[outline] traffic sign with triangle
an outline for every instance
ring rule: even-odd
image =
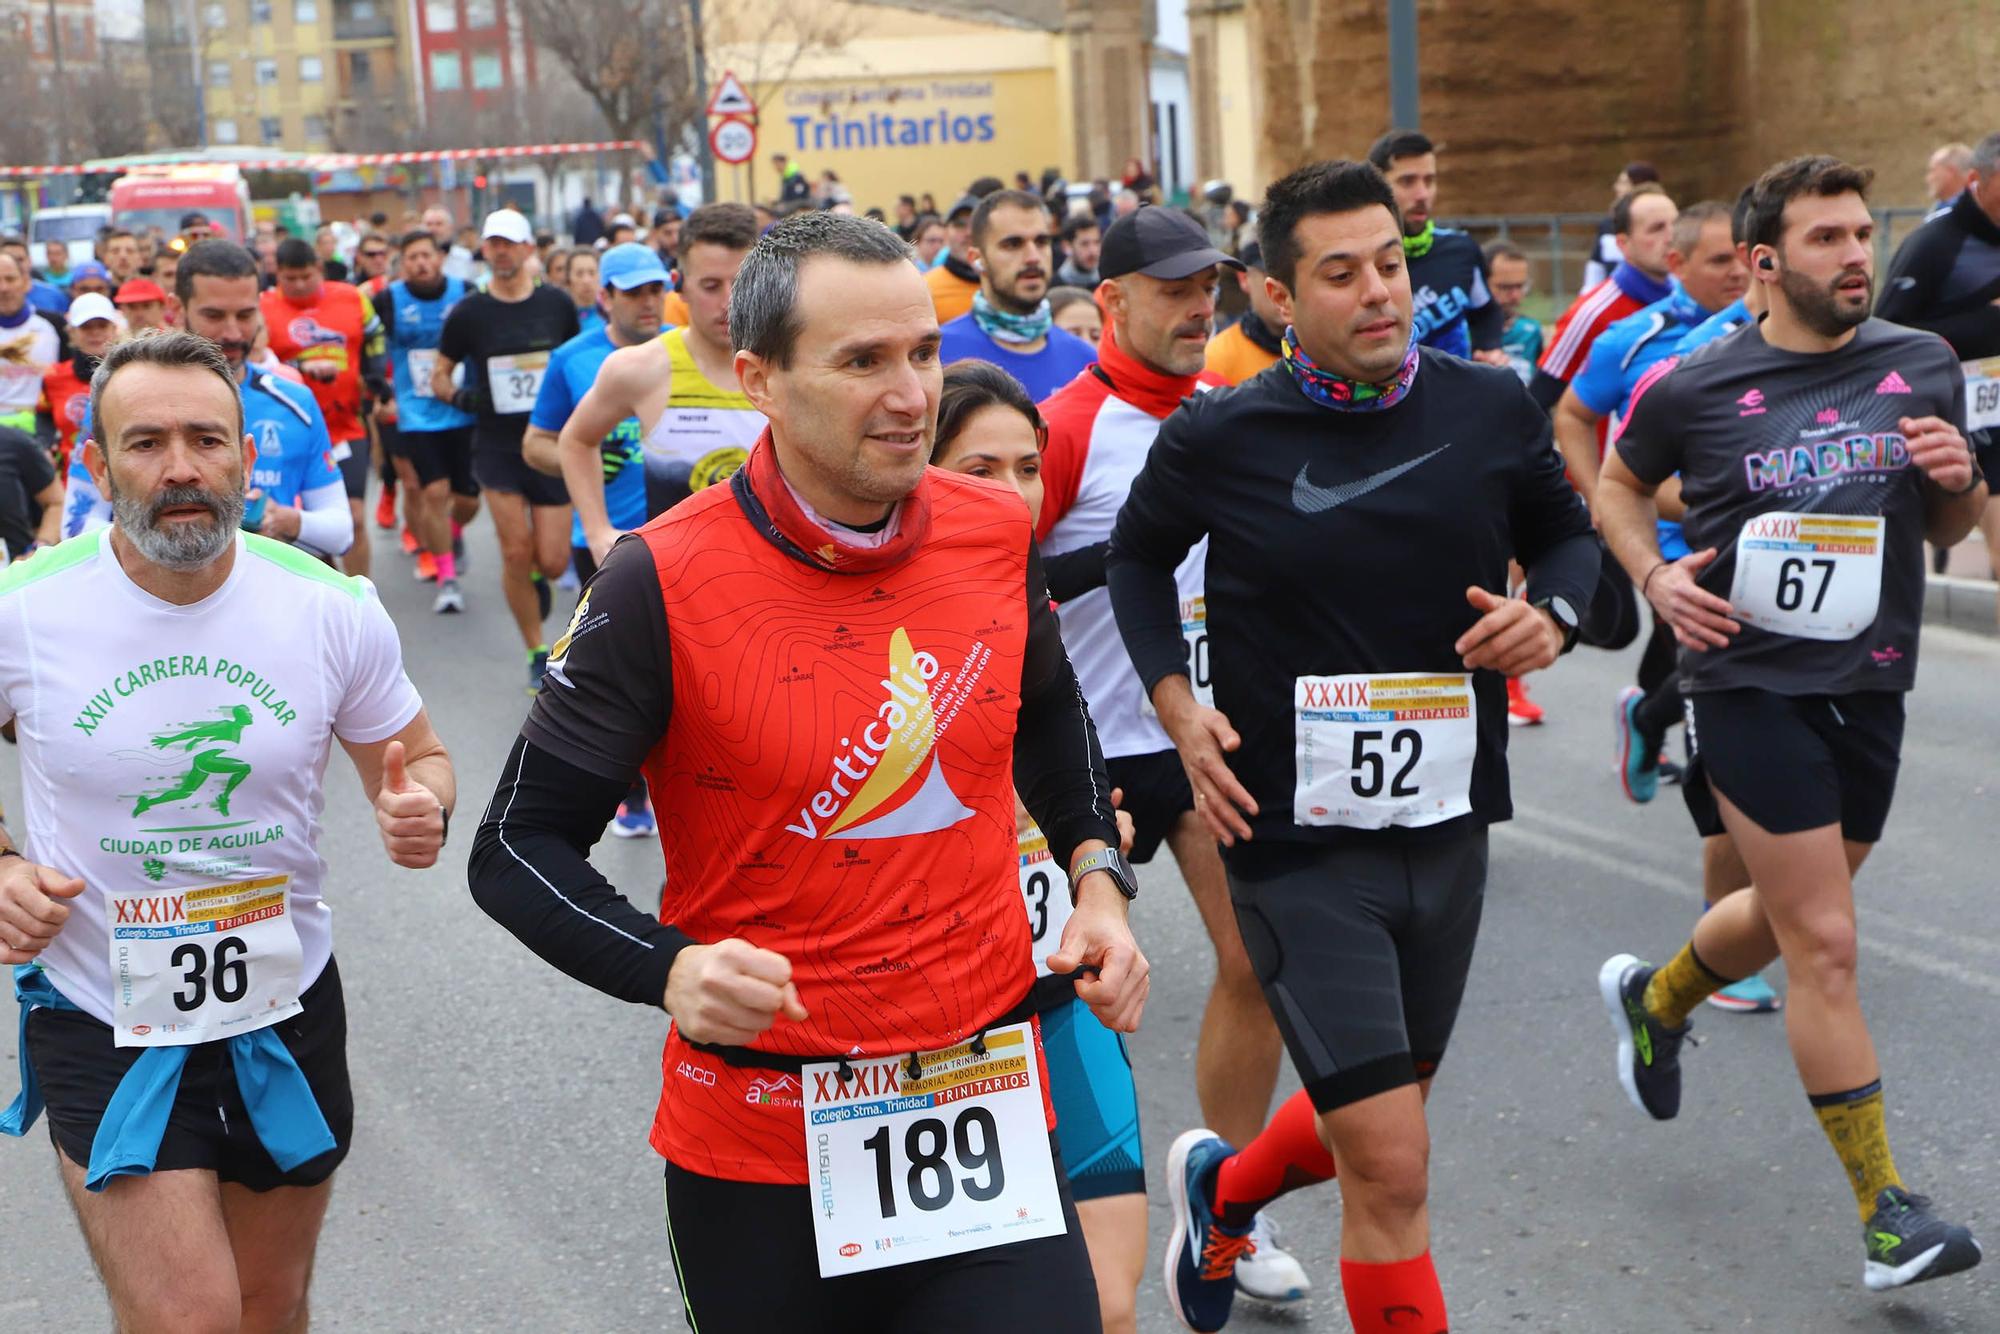
[[[713,93],[707,107],[707,114],[711,116],[753,116],[756,112],[756,104],[733,71],[725,71]]]

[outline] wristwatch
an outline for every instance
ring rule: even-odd
[[[1577,641],[1580,630],[1580,621],[1576,611],[1566,598],[1556,595],[1536,601],[1531,606],[1550,615],[1564,634],[1560,652],[1567,653]]]
[[[1114,847],[1106,847],[1084,857],[1077,862],[1071,873],[1071,894],[1073,907],[1077,897],[1077,888],[1085,875],[1099,870],[1110,876],[1127,901],[1137,898],[1136,874],[1129,860]]]

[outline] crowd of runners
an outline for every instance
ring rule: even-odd
[[[348,753],[396,864],[465,878],[479,908],[576,981],[669,1016],[651,1144],[665,1160],[666,1255],[695,1330],[1133,1330],[1149,1256],[1187,1329],[1223,1329],[1238,1298],[1296,1303],[1314,1283],[1264,1210],[1281,1195],[1336,1181],[1339,1285],[1356,1332],[1446,1331],[1450,1254],[1432,1260],[1426,1112],[1475,955],[1493,826],[1512,814],[1508,730],[1544,718],[1525,681],[1569,652],[1645,647],[1610,713],[1610,781],[1635,804],[1676,783],[1699,835],[1705,909],[1682,940],[1633,941],[1596,978],[1612,1031],[1602,1066],[1646,1119],[1674,1119],[1695,1013],[1780,1014],[1809,1110],[1855,1196],[1867,1288],[1892,1289],[1977,1265],[1967,1199],[1930,1200],[1898,1174],[1875,1046],[1858,998],[1853,884],[1890,815],[1931,557],[1985,525],[2000,359],[2000,133],[1932,160],[1938,207],[1877,275],[1869,170],[1825,155],[1778,161],[1727,199],[1682,200],[1643,162],[1621,172],[1590,282],[1548,330],[1524,314],[1532,257],[1442,224],[1439,148],[1398,129],[1350,159],[1304,165],[1253,200],[1153,204],[1145,175],[1092,195],[982,177],[947,209],[866,216],[782,165],[785,201],[620,216],[567,250],[512,209],[363,230],[351,255],[289,236],[241,247],[188,219],[187,245],[40,273],[1,240],[0,733],[17,746],[25,808],[0,830],[0,951],[20,998],[20,1091],[0,1129],[21,1136],[41,1117],[120,1329],[301,1329],[327,1195],[353,1134],[343,995],[331,935],[319,831],[331,743]],[[424,580],[436,614],[506,616],[518,633],[531,702],[483,813],[449,846],[457,783],[374,585]],[[1172,1225],[1149,1236],[1146,1153],[1126,1037],[1144,1022],[1150,988],[1143,869],[1167,851],[1214,955],[1192,1070],[1204,1126],[1175,1129],[1162,1158]],[[590,860],[603,834],[660,841],[664,884],[623,893]],[[488,521],[498,569],[473,579],[464,532]],[[1303,1087],[1272,1107],[1285,1060]]]

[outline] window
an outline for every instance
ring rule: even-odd
[[[324,116],[309,115],[304,118],[303,126],[305,138],[311,145],[322,145],[329,140],[328,122]]]
[[[32,50],[37,55],[47,55],[49,50],[49,31],[46,15],[37,13],[30,16],[31,38]]]
[[[356,52],[351,55],[349,70],[350,90],[356,93],[364,93],[372,91],[372,64],[367,52]]]
[[[272,20],[272,6],[269,0],[252,0],[251,9],[251,20],[254,25],[268,25]]]
[[[298,69],[299,80],[306,83],[317,83],[323,79],[323,59],[319,55],[299,56]]]
[[[431,82],[434,89],[440,91],[455,91],[463,88],[463,75],[461,58],[458,52],[432,52],[431,57]]]
[[[231,85],[232,75],[230,63],[226,60],[211,60],[207,67],[208,76],[207,80],[209,87],[226,88]]]
[[[283,127],[282,118],[275,116],[260,117],[259,125],[261,141],[266,145],[275,145],[281,142],[283,137]]]
[[[213,122],[210,128],[210,136],[215,143],[225,145],[233,145],[239,142],[235,120],[221,119]]]
[[[318,24],[317,0],[295,0],[294,9],[294,24],[300,26],[314,26]]]
[[[456,0],[424,0],[423,10],[425,27],[432,32],[451,32],[457,28]]]
[[[260,86],[271,86],[278,83],[278,74],[277,61],[270,59],[259,59],[255,65],[255,83]]]
[[[497,0],[465,0],[465,25],[468,30],[489,29],[497,25]]]
[[[353,0],[348,7],[348,12],[350,20],[356,23],[364,23],[373,22],[376,17],[376,7],[372,0]]]
[[[472,86],[478,90],[496,89],[502,86],[502,60],[498,53],[482,53],[472,56]]]
[[[209,3],[204,10],[204,21],[207,28],[214,30],[218,30],[227,26],[227,17],[224,5],[217,3]]]

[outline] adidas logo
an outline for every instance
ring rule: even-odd
[[[1897,371],[1892,370],[1877,386],[1874,392],[1878,395],[1899,394],[1910,394],[1914,391]]]

